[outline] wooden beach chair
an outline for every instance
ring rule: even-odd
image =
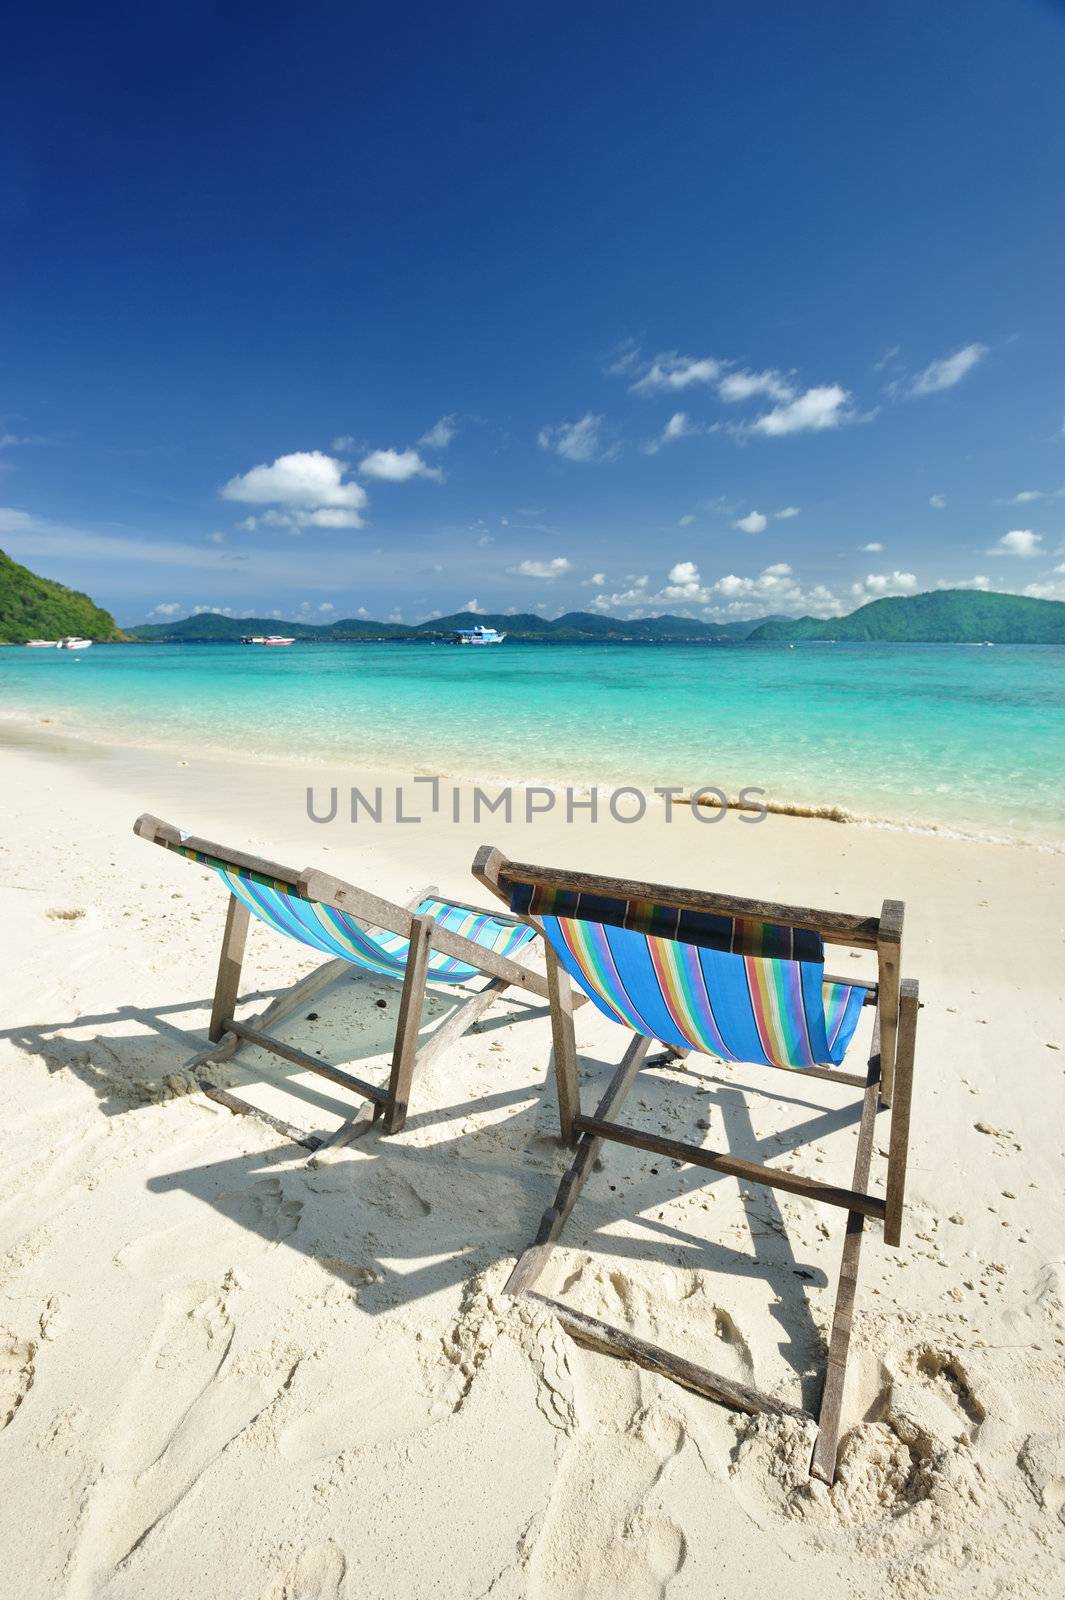
[[[327,1143],[342,1144],[381,1117],[385,1133],[397,1133],[404,1126],[414,1070],[426,1067],[469,1029],[509,985],[546,998],[546,980],[512,958],[536,936],[534,928],[522,919],[440,897],[430,887],[404,908],[313,868],[300,871],[187,834],[147,813],[134,824],[135,834],[217,872],[229,895],[208,1037],[212,1044],[191,1066],[231,1058],[247,1042],[364,1097],[367,1107]],[[389,1084],[384,1089],[277,1039],[266,1031],[354,966],[402,982]],[[247,931],[253,916],[274,930],[332,958],[278,997],[252,1025],[235,1018]],[[441,1024],[419,1051],[418,1036],[427,982],[462,987],[483,974],[489,981]],[[301,1143],[310,1142],[293,1129],[226,1092],[204,1085],[205,1090],[233,1110],[259,1116]]]
[[[882,1219],[886,1243],[898,1247],[901,1237],[919,985],[900,976],[903,904],[885,900],[879,917],[846,915],[511,862],[487,845],[476,855],[472,873],[516,914],[534,920],[545,936],[561,1136],[577,1150],[533,1242],[520,1257],[505,1288],[548,1305],[576,1341],[647,1368],[744,1412],[789,1413],[819,1424],[810,1471],[828,1483],[833,1481],[861,1245],[866,1218]],[[613,1141],[840,1208],[846,1213],[845,1237],[818,1416],[736,1383],[533,1291],[605,1141]],[[852,1184],[847,1188],[634,1128],[617,1117],[641,1066],[666,1065],[691,1053],[794,1071],[863,1090]],[[635,1035],[594,1114],[586,1114],[580,1102],[573,1021],[573,982],[603,1013]],[[875,985],[825,976],[824,944],[875,951],[879,970]],[[863,1006],[876,1007],[868,1071],[860,1075],[840,1070]],[[878,1106],[891,1107],[885,1197],[869,1192],[869,1178]],[[667,1047],[663,1055],[647,1056],[655,1038]]]

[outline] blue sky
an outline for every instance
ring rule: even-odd
[[[213,5],[26,8],[6,24],[0,188],[0,544],[19,560],[90,593],[126,623],[212,607],[259,615],[421,617],[462,608],[738,616],[849,610],[869,596],[963,582],[1065,598],[1065,228],[1064,7],[1036,0],[903,0],[893,5],[517,3],[486,5]]]

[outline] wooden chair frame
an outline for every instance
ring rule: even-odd
[[[685,1387],[742,1411],[793,1415],[818,1423],[810,1472],[830,1484],[834,1477],[862,1239],[866,1218],[882,1219],[886,1243],[898,1247],[901,1239],[919,992],[917,981],[900,977],[904,905],[886,900],[879,917],[862,917],[510,862],[492,846],[482,846],[473,862],[473,876],[508,905],[514,884],[559,888],[774,923],[817,932],[827,944],[876,951],[879,975],[876,985],[836,979],[867,990],[865,1004],[876,1007],[871,1054],[864,1076],[827,1068],[807,1068],[796,1075],[850,1085],[863,1090],[852,1183],[846,1188],[636,1129],[616,1119],[641,1066],[665,1065],[689,1053],[669,1047],[662,1056],[648,1057],[651,1040],[636,1033],[593,1115],[581,1108],[573,1018],[574,996],[569,976],[547,944],[547,976],[551,1002],[553,1053],[562,1138],[576,1151],[532,1243],[520,1256],[505,1287],[511,1295],[523,1294],[549,1308],[577,1342],[657,1372]],[[818,1416],[738,1383],[535,1292],[534,1288],[606,1140],[616,1142],[844,1209],[846,1228]],[[892,1107],[885,1197],[868,1189],[877,1110]]]
[[[381,1119],[385,1134],[398,1133],[404,1125],[415,1070],[423,1070],[463,1035],[510,985],[546,999],[550,993],[545,977],[417,914],[417,906],[437,891],[431,885],[403,907],[311,867],[300,871],[187,834],[147,813],[136,820],[134,833],[164,848],[191,850],[233,867],[260,873],[301,898],[339,908],[364,926],[384,929],[409,940],[388,1087],[382,1088],[274,1037],[265,1030],[290,1015],[344,973],[367,970],[342,958],[330,959],[287,990],[251,1023],[235,1019],[250,912],[236,896],[229,894],[208,1035],[210,1046],[189,1064],[189,1070],[234,1057],[245,1044],[252,1044],[361,1096],[368,1104],[327,1141],[314,1140],[232,1095],[199,1080],[201,1088],[233,1111],[255,1115],[309,1148],[347,1143]],[[457,1009],[418,1050],[418,1035],[427,983],[433,981],[427,965],[433,948],[473,966],[488,978],[488,983]],[[480,913],[486,909],[446,897],[448,904]]]

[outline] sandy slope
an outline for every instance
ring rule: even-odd
[[[786,1590],[790,1597],[1051,1594],[1065,1549],[1065,1277],[1062,1191],[1064,858],[1044,853],[781,818],[753,827],[459,824],[368,830],[305,820],[302,774],[213,768],[197,756],[5,750],[0,907],[4,1158],[0,1176],[0,1543],[8,1592],[21,1596],[307,1599],[324,1596],[679,1597]],[[215,879],[131,837],[140,809],[299,864],[318,859],[399,898],[431,880],[469,897],[468,859],[484,837],[527,859],[577,863],[865,912],[891,894],[909,901],[906,963],[923,989],[909,1230],[901,1252],[886,1251],[873,1225],[865,1255],[840,1479],[831,1493],[805,1480],[809,1441],[797,1424],[751,1423],[639,1371],[577,1349],[551,1320],[506,1302],[499,1290],[562,1170],[545,1076],[549,1032],[542,1007],[507,1002],[420,1083],[404,1135],[368,1139],[315,1168],[300,1148],[190,1092],[182,1069],[203,1030],[223,906]],[[837,1214],[614,1147],[587,1189],[543,1287],[729,1373],[812,1404],[841,1240]],[[628,1109],[683,1138],[703,1119],[709,1139],[758,1157],[806,1144],[795,1165],[846,1180],[855,1128],[847,1090],[702,1062],[695,1073],[646,1074]],[[356,978],[325,992],[287,1031],[332,1059],[382,1071],[397,999],[390,985]],[[249,1096],[310,1131],[334,1128],[349,1109],[343,1093],[246,1052],[227,1072]],[[246,974],[259,1002],[314,962],[255,929]],[[577,1029],[590,1096],[621,1052],[621,1031],[583,1011]]]

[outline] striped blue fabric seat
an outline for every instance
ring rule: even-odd
[[[782,926],[515,882],[511,895],[512,910],[538,918],[563,967],[605,1015],[641,1034],[680,1049],[690,1049],[726,1060],[799,1069],[839,1066],[854,1033],[866,993],[865,989],[824,979],[823,940],[814,932]]]
[[[216,862],[210,862],[228,890],[259,919],[274,930],[323,952],[382,975],[403,979],[409,945],[409,940],[385,930],[364,928],[339,909],[289,893],[286,885],[269,883],[259,876]],[[486,912],[477,913],[432,897],[421,902],[416,913],[484,948],[503,956],[512,956],[536,935],[532,928]],[[480,975],[479,968],[431,948],[427,971],[430,980],[460,984]]]

